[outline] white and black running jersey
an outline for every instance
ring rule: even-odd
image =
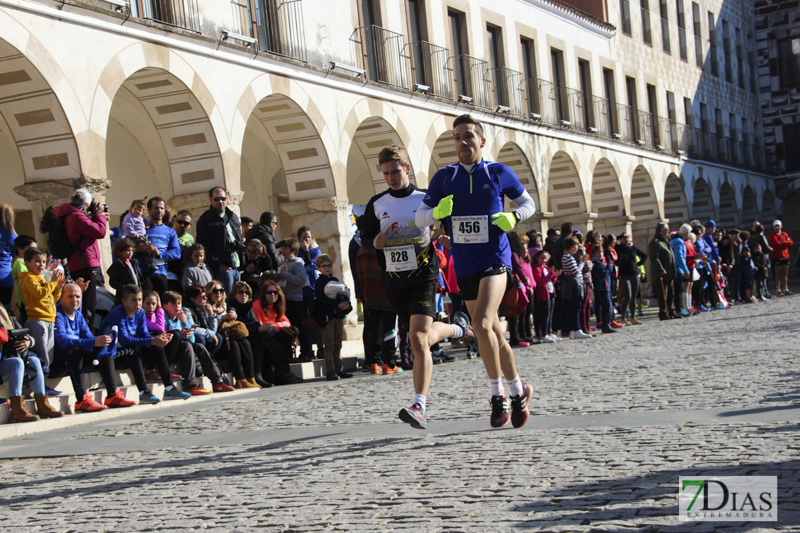
[[[427,192],[411,184],[407,188],[397,191],[389,189],[373,197],[367,205],[364,217],[362,244],[371,247],[377,233],[384,233],[388,239],[386,247],[376,255],[383,271],[386,287],[407,287],[438,279],[438,259],[430,239],[430,231],[428,227],[417,227],[414,221],[416,212]]]

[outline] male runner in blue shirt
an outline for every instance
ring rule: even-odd
[[[454,120],[454,141],[459,162],[439,170],[432,178],[427,193],[415,216],[417,226],[428,226],[438,219],[444,219],[451,242],[459,290],[467,305],[483,362],[491,382],[491,427],[502,427],[511,422],[514,427],[522,427],[529,418],[528,404],[532,394],[532,387],[523,384],[517,373],[512,349],[505,339],[498,313],[499,305],[507,289],[511,287],[511,252],[506,234],[519,222],[533,215],[535,211],[534,202],[512,170],[504,165],[483,160],[482,152],[486,142],[481,124],[469,115],[462,115]],[[501,371],[509,384],[512,412],[509,416],[507,399],[501,379]],[[510,198],[517,206],[517,210],[511,213],[502,211],[504,197]]]

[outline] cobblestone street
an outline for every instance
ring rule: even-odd
[[[217,398],[193,406],[192,400],[158,411],[139,410],[121,418],[0,441],[3,525],[10,531],[162,531],[188,528],[227,531],[263,528],[269,531],[507,531],[523,529],[554,531],[797,531],[800,527],[799,471],[800,389],[797,348],[800,343],[799,296],[666,322],[651,319],[613,335],[515,350],[521,376],[534,387],[531,421],[522,429],[489,429],[489,385],[480,360],[466,360],[462,350],[456,363],[436,366],[428,404],[429,430],[420,432],[398,422],[396,412],[412,398],[411,372],[393,376],[358,375],[356,379],[333,383],[323,381]],[[679,476],[778,476],[778,522],[679,522],[677,499]]]

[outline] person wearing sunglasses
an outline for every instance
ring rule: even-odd
[[[266,270],[277,271],[279,267],[283,264],[284,260],[276,248],[275,232],[278,227],[277,216],[274,212],[266,211],[261,214],[259,223],[255,224],[252,228],[245,232],[245,240],[249,243],[252,239],[257,239],[265,246],[265,253],[271,264]]]
[[[269,379],[264,379],[264,366],[271,370],[270,363],[264,364],[265,345],[262,339],[258,338],[260,325],[253,310],[253,293],[250,284],[240,281],[234,283],[230,294],[227,300],[227,315],[221,319],[221,323],[231,320],[241,321],[248,329],[248,337],[237,341],[231,340],[231,349],[235,350],[234,343],[238,342],[244,379],[240,380],[237,376],[237,388],[249,388],[255,386],[263,388],[268,388],[273,386],[271,371],[266,374]]]
[[[253,345],[255,358],[255,351],[261,350],[263,364],[262,375],[266,381],[271,381],[278,385],[285,385],[299,383],[303,380],[292,373],[289,366],[292,358],[292,345],[297,336],[297,331],[286,316],[286,300],[278,281],[272,277],[268,277],[261,283],[260,298],[253,302],[252,309],[259,324],[256,335],[250,335],[259,346]]]
[[[217,186],[209,190],[210,207],[198,219],[196,241],[204,246],[206,251],[206,261],[215,278],[222,283],[227,292],[230,292],[233,283],[240,280],[240,268],[244,263],[244,254],[245,247],[242,236],[240,219],[237,214],[228,207],[228,194],[223,187]]]

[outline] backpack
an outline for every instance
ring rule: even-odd
[[[69,240],[65,222],[66,216],[60,216],[55,218],[49,233],[47,243],[48,249],[55,259],[68,259],[77,249],[77,243],[73,245]]]

